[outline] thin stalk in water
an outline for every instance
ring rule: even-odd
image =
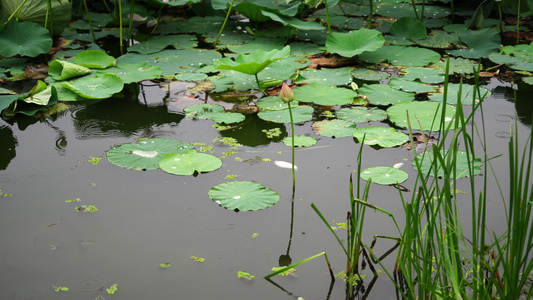
[[[234,2],[234,0],[231,1],[231,2],[227,13],[225,19],[214,43],[215,48],[217,44],[222,33],[224,29],[231,12]]]

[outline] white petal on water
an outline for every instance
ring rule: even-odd
[[[287,162],[283,161],[274,161],[274,164],[279,167],[282,168],[292,169],[292,163]],[[298,169],[297,166],[294,166],[295,171],[296,170]]]
[[[394,168],[399,169],[405,164],[403,163],[396,163],[393,167]]]

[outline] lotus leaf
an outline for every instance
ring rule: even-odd
[[[380,3],[380,5],[375,7],[375,13],[383,16],[396,18],[409,17],[415,17],[413,6],[409,3],[396,3],[400,1],[390,1],[387,3]],[[450,8],[442,6],[430,5],[414,5],[419,15],[424,7],[424,16],[431,18],[442,18],[446,17],[451,14]]]
[[[476,175],[481,172],[481,168],[482,163],[481,158],[477,157],[473,157],[472,153],[468,154],[461,151],[457,151],[457,155],[454,159],[455,161],[454,165],[456,166],[455,174],[455,178],[462,178],[470,176],[469,165],[473,170],[473,174]],[[421,163],[421,170],[424,174],[434,176],[435,174],[434,165],[433,161],[434,155],[433,151],[426,151],[428,152],[421,153],[417,155],[418,159]],[[436,160],[437,169],[437,176],[442,177],[445,173],[442,167],[440,160]],[[448,151],[444,149],[441,153],[445,162],[449,159],[446,155],[453,155]],[[453,170],[446,170],[453,173],[450,174],[450,178],[454,178]],[[413,166],[416,170],[416,165],[414,161]]]
[[[408,175],[405,171],[397,169],[392,167],[384,166],[377,166],[375,167],[371,167],[363,170],[361,174],[361,178],[365,180],[372,180],[372,182],[377,184],[384,185],[399,184],[403,182],[408,179]]]
[[[177,175],[193,175],[198,173],[214,171],[222,166],[222,161],[218,157],[203,153],[198,153],[194,151],[188,151],[180,153],[170,153],[163,156],[159,162],[159,167],[165,172]]]
[[[402,102],[414,100],[414,94],[395,90],[388,85],[380,84],[373,84],[369,85],[365,84],[359,89],[359,94],[367,96],[370,104],[377,105],[387,105],[394,104]]]
[[[191,145],[181,141],[170,139],[149,139],[138,141],[136,144],[132,143],[124,144],[111,148],[107,153],[107,157],[110,162],[121,167],[134,170],[151,170],[159,168],[159,162],[167,153],[180,153],[189,151],[195,148]]]
[[[466,58],[472,59],[485,58],[489,56],[492,52],[496,52],[499,47],[501,43],[501,39],[499,33],[491,29],[486,28],[478,30],[470,30],[457,34],[461,40],[465,42],[468,45],[469,49],[448,50],[447,53],[454,56],[460,56]]]
[[[362,28],[348,33],[333,32],[329,34],[326,43],[326,48],[328,52],[335,53],[345,57],[352,57],[360,54],[364,52],[373,51],[382,47],[385,41],[379,30]]]
[[[434,30],[428,35],[422,39],[416,40],[415,43],[424,47],[433,48],[448,49],[456,45],[461,44],[459,37],[454,33],[448,33],[444,31],[438,30]]]
[[[205,80],[208,78],[207,74],[201,73],[191,72],[188,72],[184,73],[179,73],[174,76],[175,79],[179,81],[183,81],[196,82]],[[155,76],[151,78],[145,78],[147,79],[151,79],[159,77],[159,76]],[[156,67],[159,69],[160,71],[160,67]],[[161,71],[159,74],[160,75]]]
[[[284,26],[288,26],[300,30],[325,30],[324,26],[313,21],[304,21],[297,18],[284,16],[274,13],[263,10],[261,13],[265,16],[284,25]]]
[[[298,4],[287,5],[282,2],[275,1],[269,0],[257,0],[253,2],[246,1],[235,5],[235,9],[240,13],[247,17],[253,22],[265,22],[271,19],[263,14],[265,11],[274,13],[279,15],[293,17],[291,16],[295,16],[298,11]]]
[[[23,22],[11,21],[2,28],[0,26],[0,40],[3,44],[0,48],[0,56],[7,57],[11,57],[17,55],[33,57],[43,53],[47,53],[50,49],[53,42],[48,31],[46,29],[35,23],[29,22]]]
[[[237,123],[241,122],[245,120],[245,116],[244,115],[240,113],[229,112],[226,112],[222,113],[218,113],[211,115],[211,119],[217,123],[224,123],[226,124]]]
[[[403,69],[404,75],[400,78],[412,81],[417,79],[424,83],[439,83],[444,82],[445,77],[443,72],[439,69],[435,68],[421,67],[412,67]]]
[[[294,146],[297,147],[307,147],[315,145],[317,141],[315,138],[303,135],[297,135],[295,136],[294,137]],[[291,138],[290,136],[283,139],[283,143],[287,146],[292,146],[292,136]]]
[[[92,72],[89,68],[84,67],[70,62],[58,60],[53,60],[49,65],[49,75],[55,80],[65,80],[70,78],[84,75],[89,74]]]
[[[393,24],[390,29],[390,33],[396,36],[403,37],[407,39],[421,39],[426,37],[427,33],[425,25],[421,21],[416,18],[410,17],[402,17]]]
[[[478,94],[478,91],[474,85],[464,84],[457,84],[449,83],[448,86],[447,99],[447,103],[452,104],[457,104],[458,100],[458,93],[461,88],[461,98],[462,104],[467,105],[472,105],[474,96],[475,94],[476,103],[479,102],[482,97],[484,98],[490,96],[491,92],[485,88],[479,86],[479,91],[481,95]],[[444,86],[439,89],[440,93],[436,93],[430,96],[429,95],[430,100],[439,102],[443,102],[443,96]]]
[[[403,79],[398,78],[396,77],[392,77],[389,83],[390,87],[397,90],[401,90],[407,92],[423,93],[430,92],[434,92],[439,87],[435,86],[427,85],[418,81],[410,81]]]
[[[33,95],[31,95],[24,99],[25,102],[29,103],[33,103],[38,105],[47,106],[52,98],[55,97],[55,98],[57,102],[57,92],[55,88],[56,87],[48,86],[47,88],[42,91],[38,92]]]
[[[150,4],[158,6],[167,6],[165,5],[174,6],[182,6],[191,3],[196,3],[202,1],[200,0],[147,0]]]
[[[350,108],[343,108],[337,111],[337,117],[344,120],[356,123],[361,123],[373,121],[379,121],[383,120],[387,118],[387,113],[384,111],[375,107],[369,109],[362,107],[354,107]]]
[[[343,120],[324,120],[315,122],[312,126],[314,132],[322,136],[324,136],[336,138],[353,136],[356,127],[355,123]]]
[[[185,107],[184,112],[185,110],[186,116],[187,117],[197,119],[211,119],[214,115],[219,114],[224,114],[225,110],[223,106],[219,105],[211,104],[206,104],[202,103],[200,104],[196,104]]]
[[[400,46],[388,45],[384,45],[383,47],[371,52],[366,52],[360,55],[359,58],[364,61],[371,63],[382,63],[386,61],[393,65],[410,67],[415,66],[424,66],[433,63],[438,62],[440,58],[440,54],[432,50],[421,48]]]
[[[0,22],[4,23],[12,14],[14,19],[20,21],[37,23],[44,27],[46,19],[49,24],[53,24],[52,31],[54,35],[60,34],[67,25],[71,18],[71,3],[68,1],[59,1],[37,0],[27,1],[1,0],[0,3]],[[20,36],[20,38],[31,40],[32,36],[31,32],[25,32],[28,34]],[[51,15],[48,7],[48,2],[51,6]]]
[[[339,88],[335,86],[315,83],[311,83],[311,84],[298,87],[294,89],[293,88],[294,98],[301,102],[309,102],[314,103],[320,105],[341,105],[351,103],[357,95],[357,93],[350,89],[343,88]]]
[[[309,83],[315,82],[317,83],[340,86],[341,85],[349,85],[352,81],[352,77],[350,73],[352,69],[351,67],[346,67],[342,68],[336,68],[334,69],[322,68],[319,70],[314,70],[302,71],[298,74],[305,77],[297,82],[301,81]]]
[[[92,78],[83,78],[73,81],[65,82],[61,82],[62,86],[85,98],[90,99],[105,99],[110,97],[116,93],[121,92],[124,86],[124,83],[121,78],[116,75],[106,73],[101,76]]]
[[[213,201],[225,208],[237,211],[253,211],[263,209],[271,206],[277,203],[280,199],[279,194],[261,184],[248,181],[234,181],[220,184],[211,188],[208,194]]]
[[[371,145],[378,145],[382,147],[393,147],[401,145],[407,142],[409,138],[407,135],[395,129],[390,127],[369,126],[358,129],[357,128],[353,134],[353,136],[362,142],[364,136],[364,144]]]
[[[288,109],[288,104],[283,102],[280,97],[279,95],[277,96],[272,96],[264,97],[260,99],[257,101],[257,105],[260,109],[265,110],[269,110],[271,111]],[[295,107],[298,106],[298,101],[295,100],[291,102],[291,107]]]
[[[384,80],[390,77],[390,74],[386,73],[380,73],[376,71],[364,68],[360,68],[356,69],[353,69],[350,74],[354,77],[358,79],[372,81],[377,81]]]
[[[407,111],[409,114],[410,125],[414,129],[418,129],[428,131],[438,131],[440,126],[442,111],[442,103],[423,101],[425,102],[416,101],[410,102],[400,103],[392,106],[387,109],[387,112],[391,121],[395,123],[396,125],[404,128],[408,128],[407,117]],[[452,123],[452,129],[454,129],[453,124],[456,110],[455,107],[447,104],[445,112],[444,126],[447,127]]]
[[[500,64],[505,64],[514,69],[526,71],[533,71],[533,41],[529,45],[525,45],[507,46],[501,48],[499,53],[494,53],[489,55],[489,59],[494,62]]]
[[[470,74],[474,73],[474,68],[479,69],[483,68],[481,64],[476,61],[467,59],[450,57],[446,59],[450,61],[449,64],[449,71],[451,75],[451,73],[460,74]],[[446,61],[442,61],[434,64],[435,66],[444,72],[446,69]]]
[[[283,50],[284,39],[277,37],[273,38],[263,37],[259,36],[252,41],[248,43],[243,44],[242,40],[236,41],[239,43],[235,45],[227,45],[228,50],[232,51],[232,52],[240,54],[244,54],[251,53],[257,50],[269,51],[276,50]]]
[[[116,63],[115,58],[109,55],[101,50],[86,50],[77,55],[74,60],[74,63],[88,68],[99,69],[104,69],[115,65]]]
[[[291,122],[288,108],[284,110],[272,111],[261,111],[257,114],[261,119],[277,123],[289,123]],[[291,104],[294,123],[299,123],[311,120],[312,118],[313,108],[309,106],[297,106],[293,108]]]
[[[217,61],[214,61],[215,68],[219,69],[223,69],[234,70],[243,73],[251,75],[256,75],[264,69],[273,62],[288,57],[290,53],[290,46],[286,46],[281,50],[273,50],[266,52],[260,49],[254,51],[247,55],[240,54],[234,61],[228,58],[223,58]]]
[[[134,82],[139,82],[145,80],[149,80],[158,78],[162,75],[162,70],[160,66],[154,66],[150,65],[145,62],[140,62],[138,63],[123,63],[119,64],[115,67],[109,68],[102,71],[98,71],[99,74],[109,73],[110,74],[114,74],[120,77],[123,81],[126,84]]]
[[[150,54],[159,52],[167,47],[171,46],[175,49],[187,49],[196,47],[198,43],[196,37],[192,35],[166,35],[164,36],[155,36],[146,41],[141,42],[133,45],[128,48],[128,52],[137,52],[143,54]]]

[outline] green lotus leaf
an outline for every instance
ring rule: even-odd
[[[312,128],[314,132],[320,135],[334,138],[347,137],[352,136],[355,131],[356,125],[355,123],[343,120],[324,120],[318,121],[313,123]]]
[[[362,53],[359,57],[363,61],[371,63],[383,63],[386,61],[393,65],[410,67],[415,66],[424,66],[433,63],[438,62],[440,58],[440,54],[432,50],[421,48],[400,46],[388,45],[384,45],[383,47],[374,51]]]
[[[414,100],[414,94],[406,92],[399,91],[392,89],[389,85],[381,84],[373,84],[369,85],[365,84],[359,89],[359,94],[367,96],[370,104],[377,105],[387,105],[394,104],[402,102]]]
[[[415,17],[413,6],[409,3],[397,3],[400,1],[389,1],[386,3],[381,3],[375,7],[375,13],[387,17],[399,18],[406,17]],[[424,8],[424,15],[433,18],[442,18],[446,17],[451,14],[450,8],[444,6],[428,5],[418,5],[414,5],[419,15],[422,11],[422,8]]]
[[[482,96],[484,98],[491,95],[490,91],[483,87],[479,87],[479,92],[481,95],[478,94],[478,90],[475,85],[463,84],[457,84],[449,83],[448,86],[447,99],[447,103],[452,104],[457,104],[458,100],[458,94],[461,89],[461,100],[463,105],[472,105],[474,101],[473,99],[475,94],[476,102],[477,104],[480,100]],[[429,99],[435,101],[439,102],[443,102],[443,97],[444,87],[440,87],[439,92],[429,96]]]
[[[365,180],[372,180],[372,182],[378,184],[383,185],[400,184],[408,179],[408,175],[405,171],[391,167],[385,166],[375,166],[377,167],[372,167],[365,169],[361,172],[361,178]]]
[[[322,68],[319,70],[313,69],[315,70],[302,71],[298,74],[304,77],[303,79],[297,81],[299,82],[316,83],[341,86],[342,85],[347,85],[352,82],[351,67],[345,67],[343,68],[333,68],[335,69]]]
[[[390,33],[396,36],[403,37],[407,39],[421,39],[427,36],[427,31],[425,25],[421,21],[416,18],[410,17],[402,17],[393,24],[390,29]]]
[[[529,45],[521,44],[523,45],[510,46],[506,46],[501,48],[499,53],[494,53],[489,55],[489,59],[494,62],[500,64],[505,64],[514,69],[526,71],[533,71],[533,41]]]
[[[501,42],[501,38],[498,32],[487,28],[477,30],[470,30],[457,34],[462,41],[468,45],[469,49],[447,50],[446,52],[451,55],[456,56],[460,56],[466,58],[473,59],[484,58],[488,57],[490,53],[496,52],[500,46]]]
[[[28,97],[23,100],[27,103],[32,103],[45,106],[49,104],[50,100],[54,97],[55,97],[57,101],[57,92],[54,86],[48,86],[47,88]]]
[[[468,154],[461,151],[457,151],[457,156],[454,158],[456,170],[455,178],[462,178],[470,176],[469,167],[473,169],[473,174],[476,175],[481,172],[481,168],[482,163],[481,158],[477,157],[473,157],[472,153]],[[416,156],[421,163],[420,168],[424,174],[434,176],[435,174],[435,166],[433,162],[434,155],[433,151],[427,151]],[[445,173],[440,160],[437,160],[435,163],[437,167],[437,176],[443,177]],[[451,155],[450,151],[444,150],[440,152],[446,162],[448,159],[447,155]],[[450,178],[454,178],[453,170],[448,170],[449,173],[451,171]],[[413,160],[413,166],[416,170],[415,162]]]
[[[290,46],[286,46],[281,50],[273,50],[266,52],[260,49],[254,51],[247,55],[241,54],[234,61],[228,58],[223,58],[217,61],[214,61],[215,68],[220,69],[234,70],[245,74],[254,75],[260,72],[273,62],[288,57],[290,53]]]
[[[257,50],[269,51],[276,50],[283,50],[284,39],[278,37],[272,38],[259,36],[250,42],[245,44],[239,39],[238,44],[232,45],[227,45],[228,50],[232,51],[232,52],[240,54],[244,54],[251,53]]]
[[[0,56],[7,57],[11,57],[17,55],[33,57],[43,53],[47,53],[51,48],[53,42],[50,36],[49,31],[37,24],[32,22],[23,22],[11,21],[2,28],[0,26],[0,40],[2,45],[0,48]]]
[[[364,68],[357,68],[359,69],[354,69],[351,71],[351,75],[356,78],[358,79],[372,81],[377,81],[384,80],[390,77],[390,74],[386,73],[382,73],[372,70]]]
[[[163,156],[159,162],[159,167],[165,172],[177,175],[193,175],[198,173],[214,171],[222,166],[222,161],[218,157],[203,153],[198,153],[194,151],[189,151],[182,153],[170,153]]]
[[[315,138],[303,135],[297,135],[295,136],[294,137],[294,146],[297,147],[309,147],[314,145],[318,142]],[[292,146],[292,137],[290,136],[283,139],[283,143],[287,146]]]
[[[525,83],[529,85],[533,85],[533,77],[522,77],[522,81]]]
[[[411,81],[403,79],[396,77],[392,77],[390,81],[389,82],[389,86],[394,89],[397,90],[401,90],[407,92],[423,93],[430,92],[434,92],[437,88],[438,90],[438,86],[427,85],[418,81]]]
[[[256,104],[259,108],[263,110],[267,110],[271,111],[288,109],[288,104],[282,101],[279,95],[277,96],[272,96],[264,97],[258,100]],[[295,100],[291,102],[291,107],[297,107],[299,102]]]
[[[289,123],[291,122],[288,108],[284,110],[272,111],[261,111],[258,113],[258,117],[264,120],[273,122],[278,123]],[[309,106],[298,106],[292,107],[292,103],[291,105],[294,123],[299,123],[308,121],[312,119],[313,108]]]
[[[409,118],[412,129],[417,129],[427,131],[438,131],[441,122],[442,108],[443,104],[435,102],[426,102],[414,101],[412,102],[400,103],[392,106],[387,109],[387,112],[391,121],[395,123],[396,125],[404,128],[408,128],[407,115],[407,111],[409,114]],[[447,127],[452,123],[452,129],[454,129],[455,107],[447,104],[445,112],[444,126]]]
[[[354,98],[357,97],[357,93],[350,89],[343,88],[339,88],[335,86],[315,83],[311,83],[311,84],[298,87],[294,89],[293,88],[294,98],[301,102],[307,102],[314,103],[320,105],[340,105],[347,104],[353,102]]]
[[[64,29],[68,24],[71,18],[71,3],[68,1],[56,1],[40,0],[24,1],[4,0],[0,0],[0,24],[4,23],[10,17],[21,22],[29,22],[36,23],[44,27],[47,20],[48,26],[53,23],[52,31],[54,35],[61,34]],[[31,35],[22,35],[20,38],[31,40],[32,39]],[[47,7],[49,2],[51,10]]]
[[[226,112],[222,113],[214,113],[211,117],[211,119],[217,123],[224,123],[226,124],[237,123],[241,122],[245,120],[245,116],[244,115],[240,113],[229,112]]]
[[[200,104],[196,104],[185,107],[184,111],[185,111],[187,117],[195,119],[210,119],[214,116],[213,115],[226,113],[225,112],[224,106],[212,104],[206,104],[202,103]]]
[[[383,120],[387,118],[387,113],[384,111],[375,107],[369,109],[364,107],[353,107],[349,108],[343,108],[338,110],[336,114],[338,118],[355,123],[361,123],[373,121],[379,121]]]
[[[369,126],[358,129],[356,129],[352,135],[360,141],[362,141],[364,136],[364,144],[371,145],[378,145],[382,147],[393,147],[401,145],[405,143],[409,140],[409,137],[405,134],[395,129],[390,127]]]
[[[425,38],[416,40],[415,43],[421,46],[429,48],[449,49],[456,45],[461,44],[459,37],[454,33],[448,33],[444,31],[440,30],[434,30],[429,34]]]
[[[124,84],[159,78],[162,74],[162,70],[160,66],[156,66],[150,65],[145,62],[139,62],[137,63],[122,63],[117,65],[116,67],[108,68],[102,71],[98,71],[99,74],[114,74],[118,76],[123,80]]]
[[[115,58],[109,55],[101,50],[87,50],[75,56],[74,63],[82,66],[89,68],[98,69],[104,69],[115,65],[116,61]]]
[[[449,60],[449,71],[451,75],[453,73],[458,74],[474,74],[474,69],[483,69],[483,66],[476,61],[467,59],[450,57],[446,59]],[[436,63],[435,62],[435,66],[441,70],[444,73],[446,69],[446,60]]]
[[[184,49],[195,48],[198,44],[196,36],[190,35],[166,35],[164,36],[155,36],[150,38],[150,39],[133,45],[128,48],[128,52],[137,52],[143,54],[150,54],[159,52],[169,46],[179,50],[180,49]]]
[[[147,0],[147,2],[155,6],[182,6],[188,4],[197,3],[201,1],[202,0]]]
[[[329,52],[338,54],[345,57],[352,57],[360,54],[364,52],[373,51],[382,47],[385,41],[381,33],[374,29],[361,28],[348,33],[333,32],[329,34],[326,43],[326,50]]]
[[[180,153],[189,151],[195,148],[191,145],[181,141],[170,139],[148,139],[144,140],[141,140],[134,144],[134,143],[123,144],[112,148],[107,152],[107,157],[110,162],[121,167],[134,170],[151,170],[159,168],[159,162],[166,154],[173,153]]]
[[[421,67],[412,67],[403,69],[404,75],[400,78],[407,80],[413,81],[417,79],[424,83],[439,83],[444,82],[445,77],[443,72],[439,69],[435,68]]]
[[[233,181],[220,184],[211,188],[208,194],[213,201],[225,208],[237,211],[255,211],[269,207],[277,203],[280,199],[279,194],[261,184],[248,181]]]
[[[288,26],[300,30],[325,30],[325,27],[322,25],[313,21],[304,21],[294,17],[290,17],[279,15],[275,13],[269,12],[264,10],[260,12],[265,16],[271,19],[271,20],[279,22],[285,26]]]
[[[49,75],[55,80],[63,80],[88,74],[92,72],[89,68],[84,67],[70,62],[58,60],[53,60],[49,65]]]
[[[202,73],[190,72],[186,72],[182,73],[179,73],[174,76],[175,79],[179,81],[183,81],[196,82],[205,80],[208,78],[207,74]],[[155,77],[151,77],[153,78],[157,78],[157,76]],[[150,78],[145,78],[148,79]]]
[[[85,98],[90,99],[105,99],[110,97],[116,93],[121,92],[124,86],[124,82],[117,75],[111,74],[103,74],[102,76],[90,78],[84,78],[78,79],[74,81],[65,82],[61,82],[62,86]]]

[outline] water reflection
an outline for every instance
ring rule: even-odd
[[[262,145],[267,145],[272,142],[274,143],[279,142],[289,135],[284,124],[273,123],[261,119],[256,115],[248,115],[242,125],[226,130],[221,130],[220,135],[224,137],[231,137],[236,139],[241,144],[247,146],[254,147]],[[279,129],[281,133],[277,136],[269,138],[265,132],[276,128]]]
[[[9,126],[0,125],[0,141],[2,141],[0,144],[0,170],[5,170],[11,161],[16,155],[16,148],[18,144],[17,140]]]

